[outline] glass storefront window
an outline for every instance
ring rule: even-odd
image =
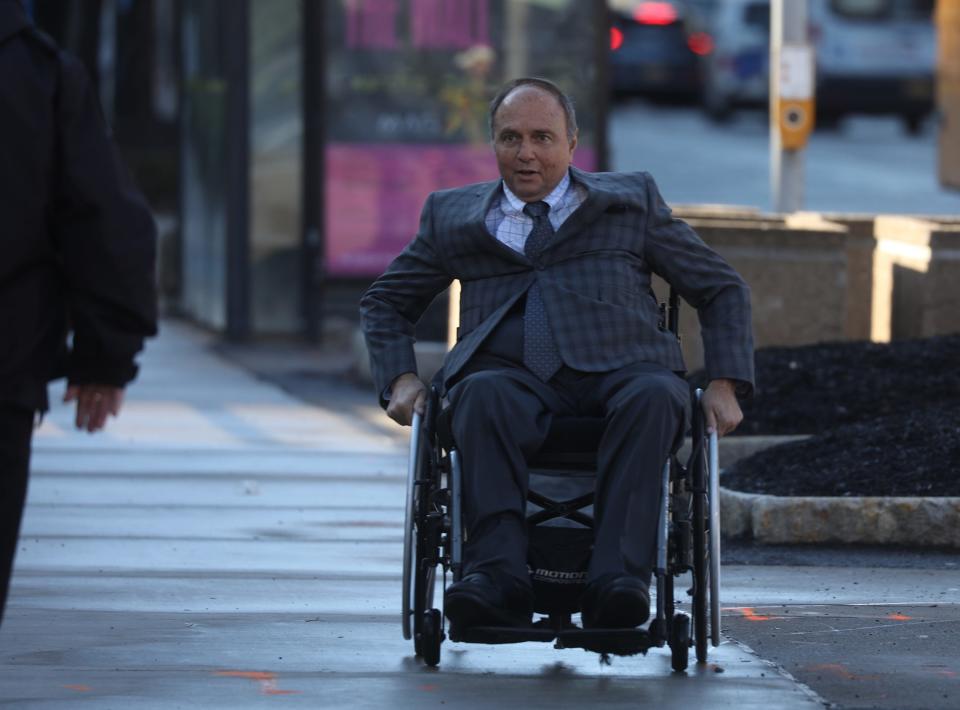
[[[184,127],[182,138],[182,190],[181,194],[182,234],[182,304],[185,310],[200,322],[217,329],[226,328],[226,221],[226,114],[227,86],[222,65],[221,34],[217,31],[219,17],[214,3],[184,3],[182,12]]]
[[[301,329],[300,313],[301,241],[303,120],[302,115],[301,0],[273,0],[250,3],[250,206],[251,314],[253,330],[258,333],[294,333]]]
[[[597,168],[596,122],[600,88],[596,79],[598,55],[596,3],[579,0],[332,0],[326,4],[326,148],[326,270],[329,275],[366,277],[378,274],[415,234],[422,203],[430,191],[498,177],[489,141],[487,104],[502,82],[528,74],[550,78],[571,94],[579,108],[580,137],[574,163],[588,170]]]

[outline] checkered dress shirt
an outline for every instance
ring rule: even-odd
[[[522,211],[526,203],[516,196],[507,185],[503,184],[503,193],[500,199],[495,201],[487,213],[485,223],[490,234],[515,251],[523,253],[526,240],[533,227],[533,220]],[[572,183],[568,173],[554,189],[543,201],[550,205],[549,218],[554,230],[558,230],[565,220],[578,209],[586,197],[586,191],[583,186]]]

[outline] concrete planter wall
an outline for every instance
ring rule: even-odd
[[[866,544],[915,546],[960,549],[960,497],[787,497],[741,493],[721,488],[721,525],[724,537],[747,538],[765,544]]]
[[[873,318],[872,338],[881,341],[913,337],[921,337],[960,332],[960,220],[924,219],[893,216],[878,216],[875,227],[877,243],[874,261]]]
[[[772,345],[799,345],[831,340],[849,339],[847,305],[849,292],[848,261],[848,231],[845,227],[818,219],[791,226],[782,218],[766,216],[752,219],[723,219],[689,218],[689,223],[707,243],[731,263],[750,285],[752,292],[754,337],[757,348]],[[696,314],[689,306],[681,310],[681,337],[687,365],[692,370],[703,366],[703,357]],[[656,279],[654,287],[661,298],[665,298],[668,290],[665,284]]]

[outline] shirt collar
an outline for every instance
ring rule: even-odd
[[[502,182],[502,186],[505,200],[501,200],[501,208],[504,214],[508,216],[515,216],[521,214],[524,207],[527,203],[522,200],[511,191],[505,182]],[[571,184],[570,176],[568,170],[556,187],[542,200],[550,206],[551,211],[555,211],[558,206],[562,203]]]

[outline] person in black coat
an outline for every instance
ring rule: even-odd
[[[32,25],[20,0],[0,0],[0,299],[0,620],[3,614],[26,492],[31,438],[35,417],[48,409],[47,382],[66,375],[68,382],[65,401],[76,401],[76,426],[91,433],[102,428],[108,416],[119,414],[125,386],[136,377],[135,355],[142,349],[144,338],[156,334],[155,225],[147,203],[130,181],[113,144],[92,85],[79,60],[63,52]]]

